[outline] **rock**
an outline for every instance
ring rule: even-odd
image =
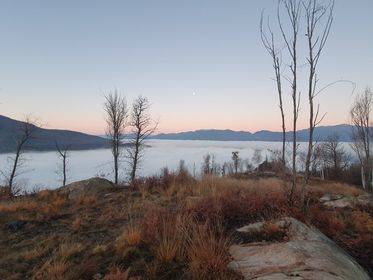
[[[343,198],[335,200],[328,201],[324,202],[324,205],[329,207],[336,208],[352,208],[353,206],[353,201],[352,199],[347,197],[343,197]]]
[[[112,192],[115,188],[114,184],[107,180],[102,178],[97,177],[85,180],[72,183],[60,188],[59,187],[59,192],[63,194],[67,194],[69,199],[76,199],[83,196],[96,195],[94,196],[103,195]]]
[[[369,276],[359,264],[350,256],[332,241],[316,229],[308,226],[292,218],[284,218],[274,223],[280,226],[287,224],[287,240],[283,242],[261,242],[237,245],[231,246],[230,251],[233,260],[228,266],[244,276],[245,279],[267,280],[304,279],[313,279],[317,280],[321,279],[330,280],[351,279],[370,280]],[[252,226],[242,228],[237,231],[241,232],[256,230],[261,227],[264,223],[257,223]]]
[[[249,225],[242,227],[236,230],[237,232],[242,233],[253,233],[262,231],[265,224],[265,222],[256,222],[258,223],[253,223]],[[284,228],[289,226],[289,223],[284,219],[276,222],[276,226],[277,224],[280,228]]]
[[[366,193],[360,195],[356,197],[352,197],[340,195],[324,194],[320,199],[320,200],[325,206],[335,208],[352,208],[356,205],[367,206],[373,205],[373,200],[372,195]]]
[[[333,194],[327,193],[323,195],[320,199],[321,202],[326,202],[330,201],[337,200],[344,198],[344,196],[340,194]]]
[[[25,221],[21,221],[17,220],[16,221],[12,221],[7,223],[6,225],[9,230],[15,232],[20,230],[25,226],[26,222]]]

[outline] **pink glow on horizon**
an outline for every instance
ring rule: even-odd
[[[211,129],[241,131],[245,131],[253,133],[262,130],[277,131],[281,131],[281,123],[276,124],[262,123],[257,122],[255,125],[250,125],[249,122],[247,124],[243,123],[239,124],[240,123],[228,124],[228,123],[212,125],[213,124],[191,123],[181,123],[178,125],[174,125],[160,124],[156,134],[161,133],[176,133],[188,131],[192,131],[204,129]],[[56,125],[52,124],[43,127],[50,129],[59,129],[76,131],[90,134],[95,135],[101,135],[105,134],[105,124],[102,120],[97,127],[98,122],[89,123],[91,122],[72,124],[65,124],[61,122],[56,123]],[[319,126],[339,125],[347,122],[338,122],[326,121]],[[307,128],[307,122],[303,122],[298,124],[298,130],[305,129]],[[291,131],[289,124],[287,131]]]

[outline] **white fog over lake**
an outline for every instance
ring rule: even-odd
[[[141,165],[140,176],[144,176],[153,175],[159,173],[162,167],[167,167],[171,170],[176,170],[182,158],[190,172],[200,173],[203,156],[209,153],[214,155],[216,163],[221,164],[231,160],[232,152],[239,151],[239,155],[241,159],[250,161],[256,149],[260,149],[264,160],[266,155],[270,156],[270,150],[280,150],[282,142],[220,141],[176,140],[149,140]],[[16,182],[20,185],[29,190],[36,188],[46,188],[53,189],[60,186],[60,177],[58,173],[61,159],[57,156],[57,152],[28,152],[23,154],[24,159],[17,178]],[[72,151],[71,150],[68,163],[68,183],[97,176],[101,176],[111,180],[113,176],[112,167],[112,157],[110,149],[96,149],[98,150]],[[5,173],[9,170],[11,163],[9,159],[10,154],[0,154],[0,170]],[[121,165],[121,178],[123,181],[126,177],[126,164],[123,158]],[[305,150],[308,143],[299,143],[299,150]],[[350,147],[346,142],[345,146],[348,151]],[[291,143],[287,143],[290,149]]]

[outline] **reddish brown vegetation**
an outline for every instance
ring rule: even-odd
[[[241,279],[227,268],[230,259],[228,248],[234,240],[234,229],[245,224],[260,221],[266,221],[283,216],[292,216],[305,222],[314,225],[353,255],[361,265],[368,269],[372,267],[373,251],[373,209],[368,207],[336,210],[326,208],[319,201],[319,197],[325,192],[341,193],[356,196],[361,192],[352,187],[335,183],[324,185],[318,184],[309,188],[308,197],[309,205],[308,212],[300,211],[298,205],[288,206],[283,184],[280,180],[273,178],[251,180],[245,179],[219,178],[209,176],[199,180],[192,179],[187,173],[173,174],[164,171],[163,176],[136,181],[130,190],[124,191],[120,189],[115,193],[104,197],[82,197],[75,200],[70,200],[56,192],[44,191],[35,196],[22,197],[12,201],[0,201],[0,221],[3,225],[12,220],[22,220],[27,224],[15,234],[5,226],[0,228],[0,247],[4,253],[0,258],[0,278],[22,279],[29,277],[43,279],[91,279],[99,273],[107,279],[173,279],[183,277],[187,279]],[[262,236],[256,238],[281,242],[285,236],[284,230],[270,222],[266,222]]]

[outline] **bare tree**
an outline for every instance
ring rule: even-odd
[[[30,117],[26,117],[25,121],[20,124],[16,132],[15,141],[15,148],[14,155],[11,159],[12,161],[12,165],[9,177],[8,176],[7,182],[8,188],[9,186],[10,195],[16,195],[17,193],[14,187],[14,182],[17,175],[18,169],[22,162],[22,155],[24,151],[29,143],[33,138],[38,128],[35,124],[35,121],[32,121]]]
[[[260,24],[261,39],[264,47],[270,56],[272,60],[272,66],[274,70],[278,96],[279,100],[279,107],[281,116],[282,126],[282,163],[284,167],[286,163],[285,158],[286,131],[285,116],[283,104],[282,89],[282,78],[281,49],[276,44],[274,34],[268,21],[266,31],[263,22],[263,12],[262,14]]]
[[[113,157],[114,165],[114,180],[115,184],[118,184],[119,164],[119,159],[121,152],[121,148],[124,135],[127,124],[128,113],[127,104],[125,98],[120,95],[116,89],[114,92],[109,92],[105,97],[104,109],[106,113],[106,117],[107,129],[106,134],[110,141],[111,149]]]
[[[277,16],[277,20],[283,40],[285,43],[285,48],[290,58],[289,64],[290,72],[290,77],[286,78],[291,86],[291,92],[293,112],[292,129],[293,129],[292,140],[293,144],[292,151],[292,184],[288,198],[290,203],[292,203],[294,194],[296,187],[297,171],[296,167],[297,151],[297,136],[296,132],[297,128],[297,122],[299,114],[300,100],[300,92],[298,92],[298,38],[300,25],[301,9],[301,0],[278,0]],[[287,17],[289,28],[286,29],[282,21],[283,15],[286,19]],[[281,14],[281,6],[284,11],[284,15]]]
[[[212,173],[211,162],[211,156],[208,152],[207,154],[203,156],[203,160],[201,170],[202,168],[202,173],[205,174],[210,174]]]
[[[320,59],[329,36],[333,20],[334,0],[278,0],[277,15],[278,26],[284,43],[284,49],[279,45],[275,43],[275,37],[269,23],[265,31],[262,15],[261,22],[261,38],[264,46],[272,58],[275,74],[280,102],[280,110],[282,115],[283,131],[283,152],[282,160],[285,164],[285,144],[284,146],[285,132],[284,119],[282,101],[282,93],[284,90],[282,79],[288,81],[291,87],[292,109],[292,183],[288,201],[292,202],[297,183],[297,171],[296,167],[297,159],[297,122],[299,117],[300,107],[300,96],[298,71],[300,63],[300,59],[298,47],[299,43],[299,35],[304,25],[307,45],[307,63],[309,71],[307,79],[308,83],[307,87],[309,108],[310,113],[309,120],[309,138],[308,149],[304,159],[305,165],[305,171],[304,182],[301,193],[304,194],[304,190],[307,183],[312,162],[312,157],[314,140],[313,137],[315,128],[320,122],[324,118],[319,116],[319,105],[315,110],[315,99],[318,94],[322,92],[326,88],[318,89],[318,82],[317,71]],[[284,57],[288,58],[286,62],[290,71],[283,71],[281,61]],[[304,12],[304,23],[302,15]]]
[[[59,142],[56,142],[56,148],[57,154],[60,158],[61,157],[62,162],[61,169],[62,182],[62,186],[64,186],[66,185],[67,177],[67,166],[69,154],[70,146],[68,145],[64,145],[62,146],[57,143]]]
[[[362,185],[365,190],[369,185],[373,192],[372,175],[372,159],[370,153],[370,143],[372,136],[372,129],[370,126],[370,114],[372,113],[373,105],[373,94],[371,90],[367,88],[364,93],[358,96],[357,97],[350,111],[351,122],[354,126],[353,131],[353,142],[352,147],[357,155],[361,165],[361,169]]]
[[[324,171],[325,163],[323,157],[323,144],[325,143],[314,143],[313,147],[313,151],[311,159],[310,170],[311,173],[316,175],[319,170],[321,174],[321,178],[324,179]]]
[[[325,142],[321,145],[322,149],[322,156],[326,165],[327,166],[331,167],[335,176],[340,176],[342,172],[349,164],[351,159],[348,153],[344,148],[342,144],[339,139],[339,135],[334,134],[328,137]]]
[[[262,154],[262,150],[260,149],[256,149],[255,148],[254,153],[251,160],[252,160],[253,163],[258,166],[258,165],[262,163],[263,159]]]
[[[206,175],[208,174],[212,174],[216,175],[220,173],[220,168],[219,164],[216,163],[215,156],[214,154],[207,153],[207,154],[203,156],[203,160],[201,168],[201,172]],[[224,171],[225,173],[225,170]]]
[[[133,102],[131,114],[131,119],[130,123],[133,128],[132,132],[133,136],[130,141],[129,146],[127,149],[127,157],[129,161],[130,167],[130,179],[132,183],[135,180],[137,172],[139,168],[140,161],[143,155],[143,151],[145,146],[145,142],[155,131],[157,127],[157,123],[152,120],[150,113],[150,104],[149,100],[145,97],[140,96]]]
[[[238,151],[234,151],[233,153],[232,151],[232,158],[235,175],[236,173],[237,175],[238,171],[240,164],[240,160],[239,153]]]
[[[318,82],[317,71],[318,65],[326,43],[328,39],[333,20],[334,0],[331,0],[326,2],[322,0],[305,0],[301,2],[305,10],[306,32],[308,51],[308,55],[307,59],[309,71],[308,82],[309,121],[309,134],[308,147],[305,165],[304,183],[302,187],[302,200],[304,193],[304,189],[308,181],[309,177],[311,163],[313,150],[313,136],[315,127],[321,122],[324,116],[320,117],[319,114],[319,104],[315,110],[314,98],[322,91],[317,91],[317,86]]]

